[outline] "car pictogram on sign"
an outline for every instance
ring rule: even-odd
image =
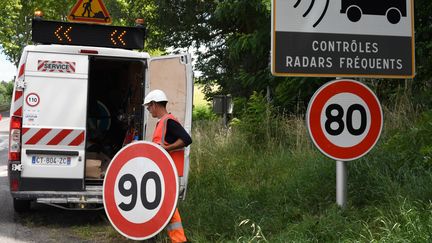
[[[406,17],[407,13],[406,0],[394,0],[390,1],[386,0],[342,0],[342,7],[340,12],[347,15],[348,19],[353,22],[357,22],[361,19],[362,15],[379,15],[386,16],[388,21],[393,24],[398,24],[402,17]]]

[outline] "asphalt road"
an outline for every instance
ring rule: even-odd
[[[7,174],[7,157],[8,135],[7,131],[2,130],[4,131],[0,131],[0,242],[24,242],[31,232],[28,228],[19,223],[16,222],[16,218],[14,212],[11,198],[9,192],[9,186]],[[4,126],[8,119],[1,119],[0,124]]]
[[[103,211],[71,211],[63,210],[48,206],[37,204],[32,204],[32,211],[19,214],[14,212],[12,200],[9,190],[9,185],[7,173],[7,160],[8,134],[9,118],[3,116],[0,122],[0,242],[4,243],[13,242],[107,242],[106,235],[102,232],[97,232],[97,229],[104,231],[109,224]]]

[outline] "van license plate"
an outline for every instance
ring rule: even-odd
[[[71,157],[63,156],[32,156],[32,164],[35,165],[46,165],[65,166],[69,166],[71,163]]]

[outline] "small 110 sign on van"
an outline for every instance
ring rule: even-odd
[[[170,99],[168,108],[190,134],[191,129],[193,84],[190,54],[183,54],[151,58],[148,53],[140,51],[144,47],[145,28],[141,26],[125,27],[69,23],[33,19],[33,41],[40,44],[26,46],[21,56],[12,99],[11,112],[9,155],[9,171],[10,189],[15,209],[18,213],[29,209],[32,202],[41,203],[63,208],[96,209],[103,207],[102,186],[106,170],[112,159],[122,147],[126,145],[132,135],[140,140],[150,140],[157,120],[148,116],[147,111],[143,106],[144,97],[151,89],[162,89]],[[186,190],[189,168],[189,147],[185,152],[185,159],[183,176],[179,178],[180,193],[179,198],[184,199]]]

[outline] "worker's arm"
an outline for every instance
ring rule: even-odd
[[[189,146],[192,142],[192,140],[190,136],[181,125],[177,122],[171,119],[169,119],[167,123],[167,131],[165,137],[165,141],[170,145],[165,145],[165,147],[168,147],[167,151],[178,149]]]
[[[180,138],[178,139],[173,143],[168,145],[162,145],[164,144],[160,145],[167,151],[170,151],[183,148],[184,146],[185,148],[185,144]]]

